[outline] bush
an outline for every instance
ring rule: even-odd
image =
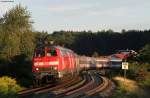
[[[146,88],[150,88],[150,73],[148,73],[147,78],[146,77],[145,81],[138,82],[140,83],[138,84],[142,87]]]
[[[13,57],[12,57],[10,61],[6,60],[1,60],[0,58],[0,77],[4,76],[8,76],[16,79],[19,84],[24,87],[30,87],[30,86],[32,83],[32,65],[31,67],[32,63],[30,59],[29,61],[29,59],[26,55],[22,54],[23,55],[17,55]]]
[[[135,81],[138,76],[139,78],[142,77],[144,78],[141,80],[145,80],[145,78],[146,78],[148,73],[147,70],[149,65],[147,63],[143,64],[145,63],[139,63],[135,62],[133,63],[129,63],[129,70],[127,70],[127,74],[128,78],[135,79]]]
[[[0,98],[15,98],[15,94],[18,93],[16,92],[23,89],[16,83],[16,80],[6,76],[4,76],[0,78]]]

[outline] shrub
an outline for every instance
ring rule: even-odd
[[[16,92],[22,89],[16,82],[16,80],[6,76],[4,76],[0,78],[0,98],[15,98],[15,96]]]
[[[139,82],[139,85],[146,88],[150,88],[150,73],[148,73],[147,78],[143,81]]]

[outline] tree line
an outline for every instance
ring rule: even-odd
[[[118,50],[124,50],[128,49],[138,51],[142,49],[145,45],[150,43],[150,30],[139,31],[137,30],[132,30],[121,32],[114,32],[109,30],[107,31],[89,32],[83,31],[83,32],[65,31],[54,32],[53,34],[49,34],[50,37],[49,40],[53,40],[57,43],[56,44],[62,45],[66,47],[70,48],[76,52],[77,53],[81,55],[87,55],[92,56],[93,53],[96,52],[100,55],[109,55],[116,52]]]

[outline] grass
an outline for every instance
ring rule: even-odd
[[[146,90],[140,87],[138,83],[136,81],[129,79],[126,78],[125,80],[123,77],[116,77],[118,76],[114,77],[113,79],[116,83],[117,86],[113,94],[110,98],[150,98],[150,96]]]

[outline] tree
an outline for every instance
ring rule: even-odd
[[[123,29],[122,28],[121,33],[125,33],[126,31],[127,30]]]
[[[1,47],[3,35],[2,28],[2,18],[0,18],[0,49]]]
[[[9,34],[8,36],[8,33],[6,37],[6,34],[3,39],[2,45],[1,48],[2,46],[1,51],[1,58],[5,59],[10,60],[10,58],[14,56],[19,54],[20,52],[19,43],[20,39],[14,34],[13,33]]]
[[[141,60],[145,62],[149,62],[150,64],[150,44],[148,44],[144,46],[140,51],[140,56]]]
[[[32,25],[31,27],[32,21],[30,19],[30,14],[27,10],[27,9],[23,7],[19,4],[19,5],[16,6],[7,12],[3,17],[3,22],[4,20],[3,26],[4,24],[4,29],[7,29],[9,31],[13,31],[13,33],[17,33],[19,34],[23,33],[27,31],[31,31],[32,27]]]
[[[1,42],[0,50],[1,52],[0,56],[3,58],[8,60],[13,57],[17,55],[23,54],[27,55],[32,54],[33,49],[34,45],[33,40],[34,39],[31,30],[32,30],[32,26],[31,23],[32,23],[30,19],[30,14],[27,10],[27,9],[23,7],[19,4],[10,10],[5,14],[3,16],[0,20],[0,27],[2,31],[3,32],[0,32],[2,36],[0,40]]]
[[[20,48],[21,54],[23,54],[27,56],[29,58],[33,57],[32,56],[33,51],[35,47],[34,38],[34,34],[31,32],[26,32],[21,35],[20,44]]]
[[[92,56],[94,57],[98,57],[100,55],[96,52],[94,52]]]

